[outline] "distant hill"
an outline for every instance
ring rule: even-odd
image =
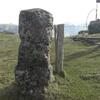
[[[84,30],[86,30],[86,25],[84,24],[77,25],[69,24],[65,24],[64,26],[64,30],[65,36],[70,36],[77,35],[79,31]]]
[[[80,30],[86,30],[86,28],[85,24],[81,25],[83,24],[78,25],[70,24],[65,24],[64,26],[64,30],[65,36],[70,36],[77,35]],[[18,25],[12,24],[0,24],[0,32],[11,33],[18,33]]]
[[[14,24],[0,24],[0,32],[13,33],[18,33],[18,26]]]

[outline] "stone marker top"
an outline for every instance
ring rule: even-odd
[[[23,10],[21,11],[19,21],[20,19],[19,24],[19,33],[21,40],[30,41],[28,42],[34,43],[32,42],[36,43],[40,41],[42,43],[49,44],[49,42],[51,38],[52,32],[51,32],[53,28],[52,23],[53,23],[53,19],[52,14],[46,11],[39,8],[37,8],[35,9]]]
[[[48,15],[52,17],[52,14],[45,10],[38,8],[36,8],[34,9],[22,10],[21,13],[24,12],[25,14],[25,12],[29,13],[33,13],[37,12],[35,13],[40,12],[44,12],[42,13],[47,15],[50,14]],[[44,13],[45,12],[47,13]]]

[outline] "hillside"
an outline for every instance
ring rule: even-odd
[[[12,24],[0,24],[0,32],[15,33],[18,33],[18,25]]]
[[[65,36],[73,36],[77,35],[79,31],[83,30],[87,30],[86,27],[86,25],[84,24],[77,25],[69,24],[64,24],[64,30]]]
[[[46,88],[46,94],[45,94],[48,99],[46,100],[100,100],[100,46],[96,45],[92,45],[88,46],[78,42],[74,42],[70,39],[69,38],[65,38],[64,43],[64,70],[66,74],[66,77],[64,78],[55,74],[55,81],[51,84],[49,86],[47,90]],[[14,80],[14,70],[17,63],[18,50],[19,44],[20,41],[18,36],[17,35],[3,34],[0,33],[0,100],[28,100],[24,98],[21,98],[21,97],[17,88],[16,87]],[[52,44],[51,52],[51,62],[54,67],[54,44]]]

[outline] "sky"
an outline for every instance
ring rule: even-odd
[[[54,20],[54,24],[59,24],[63,23],[76,24],[76,25],[82,23],[86,23],[86,19],[87,20],[88,22],[93,19],[94,21],[95,17],[95,12],[96,4],[96,0],[0,0],[0,24],[4,24],[8,23],[7,24],[11,23],[14,24],[18,24],[19,22],[19,15],[20,11],[25,9],[40,8],[44,9],[48,11],[53,14]],[[98,9],[99,7],[98,14],[100,11],[100,4],[98,4]],[[87,19],[87,15],[88,16],[88,21]],[[89,13],[90,11],[91,13],[90,15]],[[92,9],[92,13],[91,11]],[[89,17],[88,15],[89,14]]]

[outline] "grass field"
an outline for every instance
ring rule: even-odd
[[[78,43],[72,41],[71,39],[67,38],[64,41],[64,69],[66,76],[65,78],[58,76],[60,75],[55,75],[55,81],[51,84],[49,86],[47,90],[45,95],[46,95],[48,99],[46,100],[100,100],[100,46],[96,45],[92,46],[88,46],[84,45],[83,44],[78,42]],[[0,100],[18,100],[18,96],[19,96],[15,86],[14,77],[14,70],[17,63],[18,49],[20,41],[18,36],[16,35],[4,34],[0,34]],[[55,57],[54,52],[54,45],[53,43],[51,50],[51,62],[54,67],[54,61]],[[19,99],[22,100],[24,99]]]

